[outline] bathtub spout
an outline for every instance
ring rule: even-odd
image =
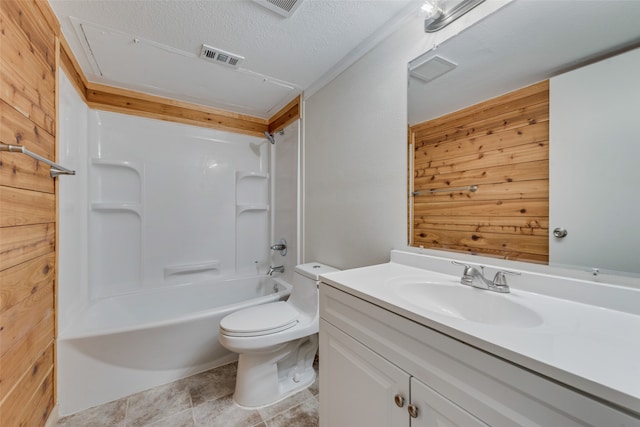
[[[284,273],[285,269],[283,265],[279,266],[274,267],[270,266],[269,270],[267,274],[267,275],[271,276],[274,272]]]

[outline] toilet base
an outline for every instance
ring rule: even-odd
[[[243,353],[239,355],[234,402],[240,406],[248,408],[255,408],[271,405],[311,385],[315,381],[316,375],[313,365],[314,358],[318,348],[318,334],[313,335],[257,352]]]

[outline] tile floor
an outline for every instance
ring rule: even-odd
[[[317,379],[312,386],[274,405],[256,410],[245,410],[234,404],[232,400],[237,365],[233,363],[136,394],[62,418],[58,422],[57,427],[201,427],[214,427],[218,426],[231,427],[318,427],[318,398],[319,392]]]

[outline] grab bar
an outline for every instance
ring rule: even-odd
[[[451,188],[439,189],[435,189],[425,190],[425,192],[430,194],[435,193],[444,192],[465,191],[475,192],[478,188],[478,185],[470,185],[472,186],[463,187]],[[416,196],[421,194],[421,191],[415,191],[411,193],[412,196]]]
[[[166,280],[169,276],[185,274],[196,273],[206,271],[213,271],[220,270],[220,261],[216,260],[207,262],[200,263],[169,266],[164,268],[164,277]]]
[[[75,175],[75,171],[65,168],[56,163],[49,160],[37,154],[32,152],[24,147],[23,146],[0,143],[0,151],[15,152],[19,152],[27,155],[50,166],[50,175],[53,179],[62,174],[71,175]]]

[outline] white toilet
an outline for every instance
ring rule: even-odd
[[[243,407],[258,407],[272,404],[312,384],[316,375],[312,365],[318,348],[319,313],[318,302],[319,275],[338,270],[316,262],[299,265],[295,268],[291,294],[287,301],[271,303],[252,307],[235,312],[223,318],[220,324],[219,342],[226,348],[239,354],[234,401]]]

